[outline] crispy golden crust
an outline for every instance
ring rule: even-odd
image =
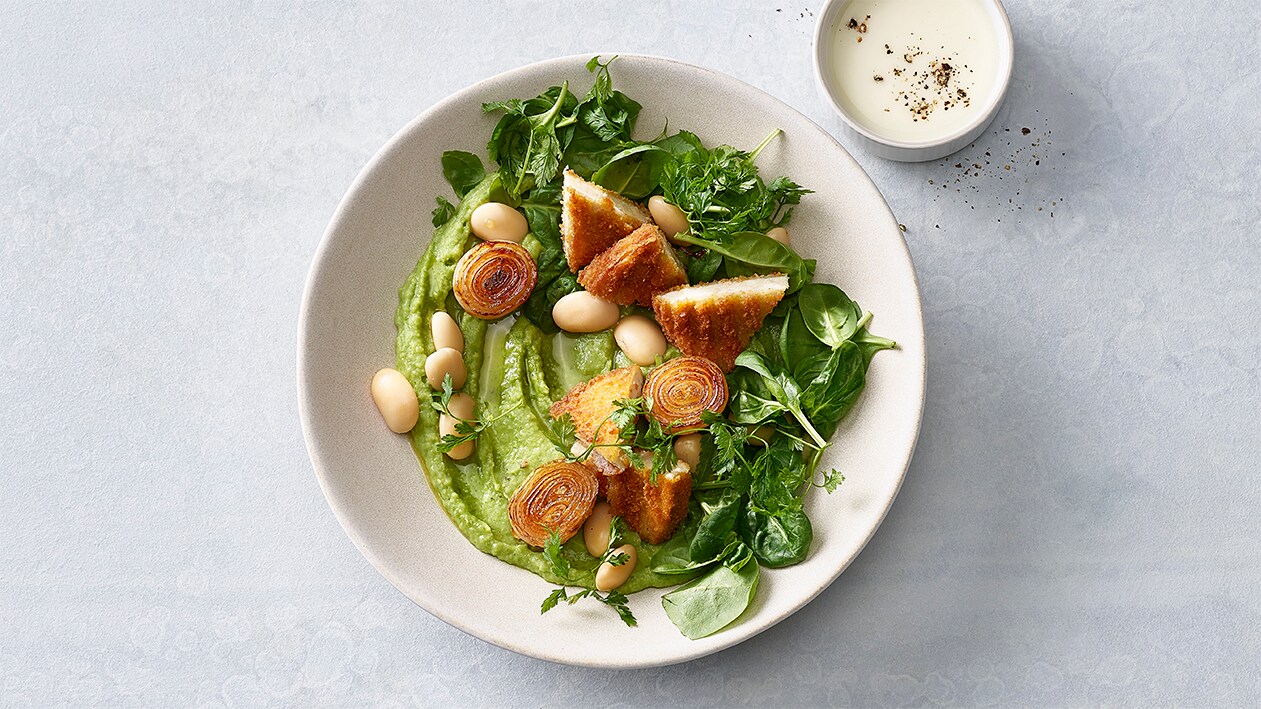
[[[687,274],[664,234],[655,224],[645,224],[598,255],[579,273],[578,280],[586,290],[606,300],[622,305],[636,304],[647,307],[651,306],[653,295],[687,284]]]
[[[576,182],[585,182],[571,171],[566,171],[564,188],[562,192],[562,214],[561,229],[564,249],[570,270],[575,273],[588,264],[599,254],[650,220],[650,216],[638,205],[592,183],[586,183],[585,189],[593,193],[599,193],[598,197],[580,192],[571,185]]]
[[[692,477],[684,465],[673,472],[659,475],[656,482],[652,483],[649,470],[630,468],[617,475],[605,476],[606,496],[613,514],[622,517],[647,543],[658,544],[669,539],[686,517],[692,488]]]
[[[615,401],[635,398],[641,395],[644,378],[640,367],[632,365],[607,372],[576,386],[550,407],[549,413],[554,419],[569,414],[574,420],[577,436],[584,441],[592,441],[597,444],[615,443],[619,440],[620,429],[607,417],[615,410]],[[616,467],[620,468],[628,465],[624,452],[614,448],[601,448],[597,451]]]
[[[654,314],[667,339],[686,354],[700,356],[715,362],[725,373],[733,370],[736,356],[746,348],[765,318],[783,298],[784,291],[766,292],[742,292],[738,291],[710,297],[684,300],[665,299],[661,293],[653,299]],[[765,277],[756,276],[723,280],[714,283],[733,284]],[[709,284],[672,289],[669,293],[677,293]]]

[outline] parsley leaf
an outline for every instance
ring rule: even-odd
[[[437,196],[436,199],[437,206],[432,210],[432,223],[435,228],[441,226],[450,220],[456,214],[456,206],[442,196]]]
[[[454,414],[450,409],[450,402],[455,393],[451,377],[449,373],[443,378],[442,389],[431,394],[431,407],[440,413],[449,416],[456,421],[454,428],[456,433],[443,435],[435,448],[441,453],[448,453],[464,443],[478,439],[481,433],[514,410],[516,406],[503,411],[483,421],[464,419]]]
[[[541,613],[545,613],[550,610],[556,607],[561,600],[566,600],[566,591],[564,587],[559,587],[546,597],[541,606]]]
[[[540,613],[545,613],[556,607],[562,600],[571,605],[584,598],[590,597],[614,609],[622,621],[629,626],[636,626],[637,622],[628,605],[628,598],[623,594],[614,590],[602,596],[595,589],[584,589],[570,593],[563,585],[553,590],[541,604]],[[549,535],[544,547],[543,553],[554,574],[567,582],[571,579],[571,565],[563,555],[563,544],[559,535],[553,530],[549,530]],[[616,553],[616,548],[621,545],[625,534],[625,522],[619,517],[613,517],[610,526],[609,547],[599,560],[599,564],[608,563],[614,566],[621,566],[629,561],[629,555],[625,553]]]
[[[816,483],[816,486],[824,488],[830,494],[834,492],[845,480],[845,476],[835,469],[831,469],[823,473],[823,479],[821,483]]]
[[[781,131],[775,130],[753,152],[745,152],[730,146],[721,145],[709,150],[701,148],[687,151],[665,165],[661,177],[661,186],[665,199],[688,214],[692,236],[712,241],[723,241],[732,234],[747,231],[764,233],[773,227],[786,225],[791,220],[791,206],[799,203],[802,196],[811,192],[786,177],[780,177],[767,184],[760,177],[754,162],[758,154]]]

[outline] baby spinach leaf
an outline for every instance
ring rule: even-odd
[[[732,420],[737,423],[752,425],[761,423],[779,413],[787,410],[785,406],[778,401],[762,398],[751,392],[741,389],[731,396],[729,413]]]
[[[821,448],[826,447],[827,442],[818,432],[812,424],[810,419],[802,408],[801,393],[796,382],[778,365],[753,352],[746,350],[736,357],[735,366],[745,368],[760,374],[763,383],[774,398],[790,412],[810,437],[816,447]]]
[[[837,286],[825,283],[811,283],[801,289],[798,301],[802,318],[807,329],[822,342],[834,349],[853,336],[857,330],[862,313],[860,308]]]
[[[591,176],[593,181],[630,199],[642,199],[648,196],[657,186],[662,164],[669,156],[668,152],[650,143],[643,143],[620,151]]]
[[[693,151],[705,151],[703,144],[696,135],[688,131],[680,131],[673,135],[667,136],[655,141],[655,145],[672,155],[678,157]]]
[[[488,156],[498,164],[504,177],[504,187],[511,196],[518,196],[535,184],[549,183],[558,173],[562,148],[557,129],[574,122],[578,101],[569,91],[567,82],[558,87],[552,87],[537,97],[524,101],[517,99],[483,104],[483,112],[505,112],[493,130],[488,145]]]
[[[684,534],[677,534],[657,551],[651,561],[650,568],[654,573],[671,575],[686,573],[696,568],[691,560],[690,551],[690,540]]]
[[[751,507],[745,509],[740,521],[741,537],[752,550],[755,557],[761,565],[771,568],[779,568],[802,562],[808,554],[813,535],[812,526],[808,517],[802,509],[788,509],[773,515]]]
[[[693,560],[690,551],[690,541],[684,534],[677,534],[654,555],[651,564],[651,570],[655,573],[667,575],[675,575],[692,574],[712,565],[731,554],[740,542],[734,539],[730,540],[720,553],[711,558]]]
[[[661,601],[668,617],[687,638],[696,639],[708,636],[731,624],[747,609],[756,592],[759,579],[759,567],[757,563],[750,563],[747,554],[731,564],[723,563],[713,568],[709,573],[685,584],[666,594]]]
[[[893,349],[897,347],[896,342],[890,339],[873,335],[864,327],[859,329],[852,339],[862,352],[865,366],[869,367],[874,354],[879,351],[887,349]]]
[[[692,260],[687,267],[687,274],[690,283],[695,284],[712,280],[716,272],[723,262],[723,254],[713,250],[706,250],[703,255]]]
[[[568,167],[587,180],[621,150],[620,144],[607,142],[584,125],[576,124],[567,129],[568,138],[563,155],[563,161]]]
[[[701,503],[705,513],[689,546],[689,558],[694,559],[711,559],[718,555],[728,540],[728,536],[735,529],[742,500],[740,493],[726,494],[714,505]]]
[[[708,240],[689,231],[676,235],[676,240],[704,247],[725,257],[731,270],[730,262],[735,261],[745,265],[754,273],[767,273],[778,272],[787,275],[790,280],[789,292],[796,291],[813,278],[813,268],[792,250],[762,233],[750,232],[738,232],[730,235],[722,241]]]
[[[463,151],[454,150],[443,152],[441,159],[443,175],[450,184],[458,197],[462,198],[471,189],[484,179],[486,173],[480,158],[473,154]]]
[[[812,369],[806,373],[812,375],[801,394],[801,401],[803,408],[814,422],[818,423],[820,428],[834,430],[836,425],[853,407],[865,386],[866,363],[861,350],[853,342],[845,341],[828,356],[828,360],[816,370]]]
[[[780,333],[779,348],[782,361],[792,369],[795,377],[800,379],[800,367],[811,358],[821,354],[826,355],[830,348],[813,335],[806,326],[799,306],[794,306],[789,309]]]

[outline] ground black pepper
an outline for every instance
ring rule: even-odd
[[[1055,154],[1049,149],[1053,144],[1051,131],[1042,120],[1043,130],[1027,127],[1013,128],[993,128],[980,140],[991,146],[978,157],[954,158],[956,162],[938,161],[937,168],[945,168],[926,181],[932,188],[953,191],[964,196],[963,202],[971,210],[1003,209],[1012,214],[1045,214],[1054,219],[1056,208],[1063,208],[1063,196],[1041,201],[1031,194],[1042,181],[1033,174],[1034,170],[1056,169],[1049,159]],[[1021,137],[1026,137],[1027,143],[1011,136],[1018,130]],[[978,143],[973,143],[963,152],[978,150]],[[993,158],[996,149],[1000,156],[1007,152],[1005,157]],[[1061,157],[1066,157],[1066,151],[1061,151]]]
[[[943,56],[929,58],[926,67],[921,68],[920,59],[929,53],[916,44],[906,46],[896,66],[890,67],[889,75],[900,80],[893,88],[893,98],[896,104],[910,112],[913,122],[927,122],[935,112],[971,106],[971,98],[967,88],[959,85],[964,75],[974,73],[972,69],[959,61],[956,53],[945,53],[942,46]],[[844,28],[858,34],[857,41],[861,43],[863,34],[867,33],[871,16],[867,15],[863,20],[851,16]],[[873,82],[882,83],[886,82],[886,73],[873,73]],[[885,43],[885,56],[895,55],[893,47]],[[922,41],[923,37],[912,37]]]

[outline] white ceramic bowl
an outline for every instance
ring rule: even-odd
[[[653,57],[623,56],[612,65],[615,85],[645,105],[638,124],[642,135],[655,135],[664,124],[695,131],[708,145],[723,142],[751,149],[774,127],[785,131],[758,159],[764,175],[787,174],[815,191],[798,210],[791,226],[794,244],[803,254],[819,259],[818,279],[838,284],[874,314],[873,332],[897,339],[902,349],[877,355],[862,402],[842,425],[823,463],[844,470],[848,481],[832,496],[813,490],[806,505],[815,526],[815,546],[804,564],[765,573],[752,608],[730,628],[697,642],[684,638],[671,624],[660,606],[661,590],[631,596],[639,628],[625,628],[607,608],[582,603],[540,616],[539,605],[552,587],[538,577],[477,551],[464,539],[439,506],[405,437],[389,433],[370,399],[369,382],[376,369],[394,364],[394,315],[398,289],[420,256],[431,234],[430,211],[436,195],[452,196],[439,167],[442,150],[461,149],[482,153],[495,119],[480,112],[483,100],[533,96],[566,78],[582,94],[590,84],[585,55],[540,62],[482,81],[443,100],[402,129],[371,160],[347,192],[317,250],[305,290],[299,326],[298,383],[302,423],[314,469],[333,512],[362,553],[397,588],[433,615],[475,636],[521,653],[558,662],[603,667],[653,667],[703,656],[744,640],[788,616],[826,588],[857,555],[885,515],[899,488],[917,439],[925,389],[924,332],[916,277],[906,245],[884,199],[854,160],[825,132],[790,107],[737,80],[695,66]]]
[[[933,160],[961,150],[983,133],[998,112],[1007,91],[1013,66],[1014,50],[1012,31],[1008,17],[1000,0],[978,0],[985,10],[991,24],[987,29],[995,34],[999,53],[998,78],[995,88],[974,120],[957,131],[934,139],[914,142],[893,139],[868,130],[848,112],[838,97],[840,90],[830,72],[826,70],[830,60],[831,37],[844,20],[843,11],[851,0],[830,0],[819,14],[813,42],[814,72],[819,89],[842,119],[846,134],[866,150],[878,156],[897,161],[916,162]]]

